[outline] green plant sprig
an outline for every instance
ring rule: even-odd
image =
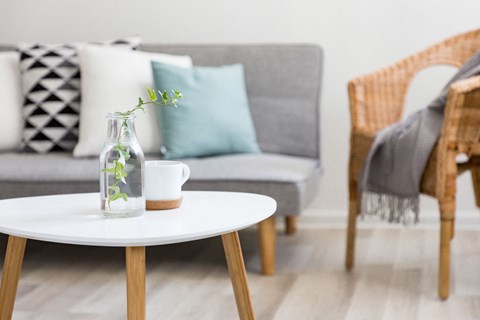
[[[111,209],[111,202],[119,199],[128,200],[128,194],[120,192],[119,184],[122,183],[126,184],[125,178],[129,175],[125,170],[126,161],[130,159],[130,149],[121,143],[121,138],[128,129],[127,120],[124,120],[120,129],[116,144],[115,144],[113,149],[118,153],[119,158],[113,161],[113,167],[100,170],[101,172],[114,175],[114,184],[108,187],[109,192],[108,193],[107,208]],[[139,110],[145,111],[145,105],[150,105],[152,104],[164,107],[170,105],[177,107],[177,103],[179,99],[183,99],[183,95],[180,91],[172,90],[170,94],[165,91],[158,91],[158,96],[156,91],[149,88],[146,89],[149,97],[149,101],[145,101],[139,96],[137,105],[125,112],[114,112],[115,115],[127,117]]]
[[[165,106],[172,105],[177,107],[177,103],[179,99],[183,99],[183,94],[176,90],[172,90],[170,94],[165,90],[164,92],[158,91],[160,95],[159,97],[153,89],[147,88],[148,93],[150,101],[144,101],[140,96],[138,99],[138,104],[130,110],[123,112],[115,112],[115,115],[124,116],[128,116],[138,110],[145,112],[145,105],[153,104],[161,106]]]

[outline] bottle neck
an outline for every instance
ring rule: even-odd
[[[109,114],[107,117],[108,121],[107,142],[111,143],[115,143],[120,142],[124,144],[135,142],[137,142],[134,121],[135,117],[134,115],[126,116],[118,116]]]

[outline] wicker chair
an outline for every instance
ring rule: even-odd
[[[346,256],[346,269],[353,269],[356,226],[356,221],[360,205],[357,188],[357,183],[362,167],[374,138],[376,132],[400,120],[409,83],[419,71],[431,65],[446,64],[459,67],[480,48],[480,30],[475,30],[448,39],[381,70],[351,80],[348,85],[351,117],[351,125],[349,171],[349,209]],[[450,270],[450,242],[454,235],[456,180],[457,176],[467,170],[471,171],[476,197],[476,203],[480,208],[480,75],[454,83],[449,89],[448,98],[445,111],[445,118],[440,138],[431,155],[422,179],[421,192],[437,199],[440,207],[440,248],[438,293],[441,299],[445,299],[449,296]],[[456,164],[456,155],[464,152],[469,158],[468,163]]]

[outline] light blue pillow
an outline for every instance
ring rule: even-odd
[[[184,95],[184,99],[178,101],[178,108],[170,107],[160,107],[158,112],[159,124],[163,142],[166,149],[165,159],[172,159],[209,156],[239,153],[256,153],[260,152],[256,139],[256,135],[248,103],[245,85],[243,66],[239,64],[217,67],[203,67],[181,68],[152,61],[152,67],[156,90],[178,90]]]

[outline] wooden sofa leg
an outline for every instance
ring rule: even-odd
[[[444,300],[448,298],[449,294],[450,280],[450,252],[451,236],[453,220],[447,220],[441,219],[440,238],[440,247],[439,270],[439,277],[438,292],[440,299]]]
[[[262,273],[265,275],[270,275],[274,274],[275,270],[276,239],[275,217],[273,216],[259,223],[258,226],[260,249],[260,254],[262,269]]]
[[[289,235],[293,235],[296,233],[297,229],[297,216],[287,216],[285,217],[286,229],[286,234]]]

